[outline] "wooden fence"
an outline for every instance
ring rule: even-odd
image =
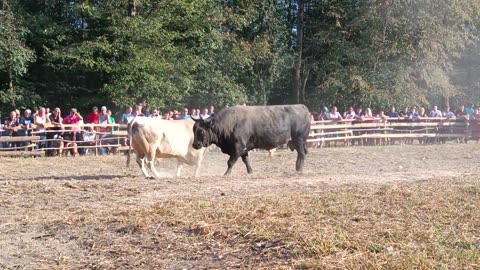
[[[463,119],[431,118],[414,119],[392,118],[384,119],[375,118],[371,119],[358,119],[334,121],[330,120],[312,122],[310,137],[307,141],[310,147],[322,147],[327,146],[341,142],[347,145],[364,145],[393,144],[397,142],[400,144],[413,143],[415,139],[420,143],[427,143],[444,142],[455,139],[464,142],[473,136],[471,126],[478,126],[479,121]]]
[[[74,155],[91,151],[96,155],[98,154],[100,149],[113,149],[116,151],[126,149],[125,140],[126,136],[126,125],[114,124],[65,124],[61,126],[47,126],[47,129],[43,131],[36,130],[35,126],[27,130],[21,129],[22,133],[30,134],[26,136],[0,136],[0,156],[39,156],[44,155],[48,152],[54,155]],[[94,133],[92,140],[84,140],[83,135],[85,132]],[[121,128],[125,131],[118,132]],[[1,134],[4,130],[0,130]]]
[[[433,143],[456,139],[462,141],[472,138],[478,140],[480,132],[480,120],[469,121],[465,119],[428,118],[418,119],[414,121],[397,118],[382,119],[375,118],[362,120],[358,119],[337,121],[329,120],[312,122],[311,133],[307,142],[309,147],[322,147],[340,144],[347,145],[382,145],[400,143],[398,144],[413,143],[415,139],[420,143]],[[0,136],[0,156],[33,156],[44,155],[46,151],[53,151],[58,154],[70,152],[74,155],[74,150],[85,153],[82,149],[87,149],[97,155],[103,149],[108,148],[114,152],[129,149],[126,145],[126,125],[112,124],[105,125],[101,124],[79,124],[75,125],[63,125],[59,127],[49,126],[46,131],[39,132],[34,129],[28,130],[29,136]],[[90,127],[94,129],[96,135],[92,141],[86,141],[76,134],[83,132]],[[53,136],[44,137],[49,133],[54,133],[61,136]]]

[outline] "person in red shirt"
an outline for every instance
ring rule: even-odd
[[[86,116],[85,123],[99,124],[99,116],[98,109],[95,105],[92,109],[92,111]]]

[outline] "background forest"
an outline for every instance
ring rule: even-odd
[[[348,104],[384,108],[391,104],[399,106],[473,102],[480,102],[480,30],[480,2],[476,0],[248,0],[62,0],[0,0],[0,110],[4,116],[11,108],[23,109],[43,105],[65,109],[76,107],[85,110],[94,105],[106,105],[120,110],[144,97],[151,107],[166,109],[214,104],[220,107],[245,101],[250,104],[305,103],[314,111],[321,105],[335,104],[343,111]]]

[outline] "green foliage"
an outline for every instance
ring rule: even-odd
[[[157,107],[162,110],[184,106],[231,105],[246,101],[250,104],[287,103],[292,93],[292,86],[296,39],[297,1],[256,1],[178,0],[166,1],[136,0],[136,16],[128,17],[127,1],[87,1],[27,0],[9,1],[3,0],[0,9],[0,60],[2,73],[12,70],[14,91],[9,91],[6,76],[2,76],[1,103],[6,110],[13,101],[21,108],[42,105],[61,106],[64,111],[74,106],[86,111],[93,105],[108,105],[119,109],[146,97],[150,107]],[[448,0],[428,1],[418,0],[336,1],[332,0],[316,1],[305,1],[305,15],[301,70],[307,105],[314,111],[321,105],[337,105],[341,111],[349,105],[369,106],[377,110],[393,104],[398,106],[447,102],[466,102],[478,98],[478,63],[480,2],[473,0]]]

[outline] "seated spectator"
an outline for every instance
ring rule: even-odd
[[[133,108],[130,106],[129,105],[126,109],[126,110],[121,116],[120,124],[128,124],[129,121],[135,117],[133,114]]]
[[[92,109],[92,111],[88,114],[87,115],[85,119],[85,123],[99,124],[99,119],[98,117],[99,113],[98,114],[98,109],[95,105]]]
[[[36,116],[35,117],[35,124],[37,133],[40,137],[40,143],[39,141],[38,146],[40,148],[44,148],[47,144],[41,140],[45,140],[47,135],[46,134],[46,129],[50,124],[50,119],[47,117],[45,108],[44,107],[40,107]]]
[[[388,111],[385,115],[388,117],[393,118],[397,118],[399,115],[397,111],[396,110],[395,106],[391,106],[390,111]]]
[[[346,119],[354,119],[356,115],[352,106],[351,106],[347,108],[349,109],[348,110],[344,112],[343,118]]]
[[[342,116],[340,114],[337,110],[337,107],[332,105],[331,110],[328,114],[328,119],[331,120],[342,120]]]
[[[438,111],[438,108],[435,104],[432,108],[432,109],[429,116],[434,118],[438,117],[442,117],[442,113],[439,109]]]
[[[447,104],[447,106],[445,106],[445,109],[442,116],[447,118],[448,119],[454,119],[456,118],[455,114],[451,111],[450,112],[450,108]]]
[[[188,108],[184,108],[181,115],[180,115],[179,119],[182,120],[189,119],[190,117],[190,115],[188,113]]]
[[[86,126],[82,133],[82,142],[78,144],[83,147],[79,148],[79,153],[80,155],[84,155],[88,153],[88,146],[95,146],[96,134],[96,132],[92,125],[88,125],[90,126]]]

